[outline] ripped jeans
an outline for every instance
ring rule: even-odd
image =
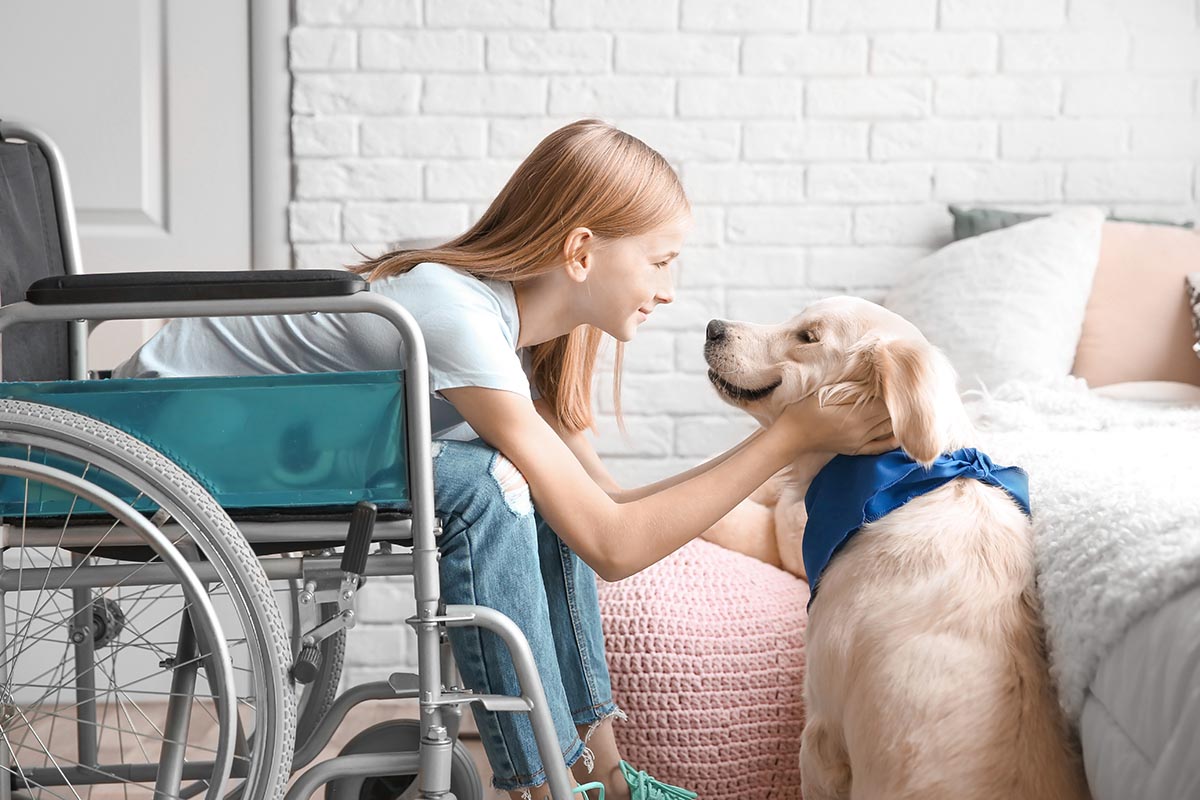
[[[526,635],[544,688],[563,758],[568,766],[590,755],[575,726],[591,726],[608,717],[623,716],[613,701],[606,662],[594,572],[564,544],[534,510],[527,483],[513,464],[481,441],[464,442],[434,441],[435,506],[444,528],[439,540],[442,594],[447,604],[479,604],[508,615]],[[534,787],[546,782],[528,713],[493,713],[471,704],[493,773],[495,787],[506,791]],[[475,692],[520,695],[519,682],[507,648],[495,634],[479,628],[450,628],[450,643],[465,684]]]

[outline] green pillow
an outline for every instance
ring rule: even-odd
[[[969,208],[950,204],[949,210],[953,218],[953,237],[955,241],[1015,225],[1022,222],[1050,215],[1047,213],[1020,212],[989,208]],[[1109,220],[1175,226],[1189,229],[1194,228],[1194,222],[1190,221],[1181,223],[1165,220],[1134,219],[1109,216]]]

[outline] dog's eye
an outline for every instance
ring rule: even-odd
[[[816,343],[819,341],[819,337],[815,331],[811,329],[805,329],[797,332],[797,338],[802,342],[808,344]]]

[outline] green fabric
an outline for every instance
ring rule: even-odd
[[[950,204],[949,210],[953,218],[953,239],[956,241],[1011,226],[1048,215],[1047,213],[1017,212],[1002,209],[984,208],[971,208]],[[1164,220],[1125,218],[1111,216],[1107,218],[1116,221],[1175,226],[1189,229],[1194,227],[1194,222],[1190,221],[1182,223]]]
[[[661,782],[650,776],[644,771],[638,771],[622,759],[619,766],[631,790],[631,800],[695,800],[697,793]]]
[[[20,382],[0,383],[0,398],[31,401],[80,413],[132,434],[168,456],[200,481],[224,509],[314,509],[324,507],[349,507],[363,499],[392,510],[409,507],[403,373],[394,371],[164,378]],[[101,512],[67,490],[40,483],[31,495],[23,480],[10,476],[0,479],[0,515],[51,517]],[[116,476],[105,475],[97,482],[140,511],[154,512],[159,506]],[[24,458],[24,445],[0,442],[0,454]]]

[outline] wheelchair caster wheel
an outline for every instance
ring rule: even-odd
[[[362,778],[346,778],[331,782],[326,791],[326,800],[409,800],[418,796],[416,775],[391,775]],[[375,725],[359,733],[348,742],[338,755],[412,751],[416,751],[420,740],[420,723],[415,720],[392,720]],[[482,782],[470,753],[461,742],[456,741],[453,748],[451,766],[451,794],[458,800],[483,800],[484,796]]]

